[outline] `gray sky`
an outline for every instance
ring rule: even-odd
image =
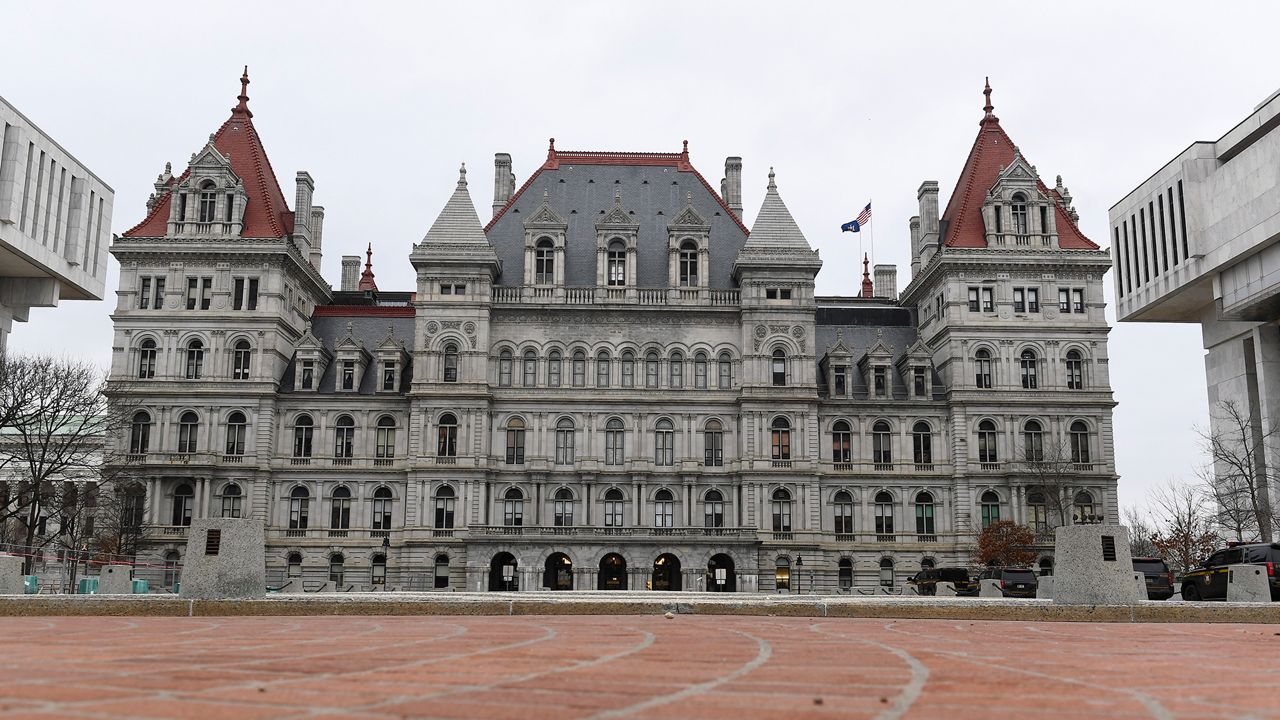
[[[916,212],[915,190],[923,179],[940,181],[944,206],[979,127],[983,78],[990,75],[1000,122],[1049,185],[1059,173],[1072,192],[1085,234],[1107,247],[1107,209],[1194,140],[1217,139],[1280,85],[1271,48],[1280,9],[1270,4],[1234,4],[1205,15],[1203,3],[775,3],[648,3],[314,3],[136,4],[7,3],[5,9],[4,69],[0,92],[115,189],[114,233],[142,219],[154,178],[168,160],[178,173],[234,106],[242,64],[251,68],[250,107],[286,197],[292,198],[295,170],[308,169],[316,180],[316,202],[326,207],[324,275],[337,286],[340,256],[374,245],[376,278],[383,289],[413,289],[409,245],[421,238],[453,189],[459,162],[467,162],[473,199],[483,218],[491,202],[493,152],[511,152],[518,185],[544,160],[548,136],[563,150],[677,151],[687,138],[694,165],[716,186],[726,155],[742,155],[747,225],[755,218],[772,164],[783,197],[825,264],[817,285],[822,294],[854,294],[860,274],[858,239],[838,229],[873,198],[875,261],[899,264],[901,289],[909,280],[908,218]],[[1169,476],[1187,477],[1202,458],[1192,428],[1208,421],[1202,353],[1197,326],[1124,324],[1112,330],[1110,346],[1120,498],[1131,505]],[[67,303],[55,310],[32,310],[32,323],[15,325],[13,348],[72,353],[108,363],[118,265],[111,261],[107,303]]]

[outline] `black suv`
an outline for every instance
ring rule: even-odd
[[[969,573],[966,568],[945,568],[926,568],[921,570],[907,581],[917,587],[919,594],[923,596],[935,596],[937,592],[937,584],[941,582],[946,583],[952,583],[958,596],[970,596],[978,594],[979,583],[970,579]]]
[[[1025,598],[1035,598],[1038,586],[1038,580],[1034,571],[1028,568],[1004,568],[994,567],[983,569],[979,577],[979,581],[987,579],[994,579],[999,581],[999,586],[1004,597]]]
[[[1132,561],[1133,571],[1144,573],[1148,600],[1166,600],[1174,595],[1173,584],[1173,575],[1167,564],[1162,558],[1154,557],[1133,557]]]
[[[1272,601],[1280,600],[1280,579],[1277,572],[1280,567],[1280,543],[1253,543],[1249,544],[1229,544],[1227,548],[1215,552],[1198,568],[1184,573],[1182,585],[1182,598],[1189,601],[1226,599],[1228,565],[1253,564],[1266,566]]]

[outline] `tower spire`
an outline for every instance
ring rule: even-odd
[[[864,252],[864,270],[861,291],[861,297],[870,298],[874,296],[874,288],[869,271],[869,260],[868,255]]]
[[[358,285],[357,290],[362,292],[369,291],[376,291],[378,290],[372,269],[372,251],[370,242],[367,247],[365,268],[362,274]]]
[[[241,87],[241,91],[237,98],[239,102],[232,110],[233,113],[242,114],[252,118],[252,114],[247,105],[249,98],[247,94],[247,88],[250,82],[247,72],[247,65],[245,65],[243,73],[240,79]]]
[[[984,89],[983,93],[985,97],[984,116],[980,123],[981,124],[994,121],[998,121],[998,119],[993,113],[993,106],[991,100],[992,89],[989,83],[989,76],[984,79]]]

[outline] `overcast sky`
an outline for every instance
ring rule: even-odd
[[[1,94],[115,189],[114,233],[141,221],[156,174],[171,160],[177,174],[230,113],[243,64],[251,68],[250,108],[286,197],[292,199],[294,172],[306,168],[316,180],[316,203],[326,206],[324,276],[337,286],[340,256],[374,245],[376,278],[383,289],[413,290],[410,244],[420,240],[453,189],[460,161],[468,164],[473,201],[485,219],[492,199],[492,154],[510,152],[519,185],[544,160],[548,136],[563,150],[677,151],[687,138],[694,165],[716,186],[727,155],[743,156],[746,223],[753,221],[773,165],[781,194],[825,264],[817,283],[821,294],[854,294],[860,275],[858,238],[838,229],[873,198],[875,261],[899,265],[899,289],[909,281],[908,217],[916,213],[916,189],[925,178],[940,181],[944,207],[979,127],[984,76],[991,76],[995,114],[1048,185],[1061,173],[1089,238],[1108,247],[1108,208],[1194,140],[1216,139],[1280,86],[1273,49],[1278,10],[1268,3],[1218,6],[1206,17],[1204,3],[851,3],[655,2],[625,3],[220,3],[115,4],[10,3],[5,6]],[[1199,326],[1122,324],[1109,337],[1121,503],[1141,503],[1149,488],[1171,477],[1188,477],[1202,459],[1193,427],[1208,422]],[[110,261],[107,302],[69,302],[54,310],[32,310],[32,323],[14,325],[14,349],[60,351],[108,363],[118,265]]]

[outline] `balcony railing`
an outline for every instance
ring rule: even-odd
[[[290,465],[295,466],[307,466],[311,464],[311,458],[307,457],[294,457],[290,459]]]
[[[837,462],[833,464],[833,469],[838,472],[852,472],[855,468],[854,463],[850,462]]]
[[[244,461],[244,456],[240,454],[228,454],[222,456],[221,461],[224,464],[240,464]]]
[[[772,467],[777,468],[792,468],[792,461],[788,460],[782,460],[776,459],[772,461]]]
[[[874,470],[877,471],[885,471],[883,472],[892,471],[894,468],[893,463],[886,463],[878,462],[874,464]]]
[[[737,537],[752,538],[758,533],[754,528],[732,528],[678,527],[672,528],[626,527],[566,526],[554,527],[489,525],[487,526],[472,526],[469,530],[472,535],[486,535],[501,536],[508,535],[531,536],[553,536],[666,537]]]
[[[1001,462],[980,462],[979,464],[980,470],[985,471],[999,471],[1001,468]]]
[[[457,456],[438,456],[435,457],[435,463],[438,465],[457,465]]]
[[[392,466],[394,462],[394,458],[374,458],[374,467],[387,467]]]
[[[352,458],[346,457],[336,457],[332,458],[331,462],[333,466],[352,466]]]

